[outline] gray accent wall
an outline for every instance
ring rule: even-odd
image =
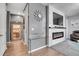
[[[29,44],[30,42],[29,47],[31,47],[31,50],[38,48],[39,48],[46,45],[46,10],[45,6],[39,3],[30,3],[29,6],[29,20],[28,18],[29,22]],[[41,13],[43,17],[41,21],[40,22],[35,19],[34,16],[34,12],[37,10],[39,10]]]

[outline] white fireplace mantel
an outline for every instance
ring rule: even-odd
[[[58,44],[60,42],[61,42],[65,40],[65,28],[66,30],[65,26],[66,28],[65,19],[64,13],[63,13],[55,8],[54,9],[53,5],[49,4],[48,11],[49,16],[48,14],[49,23],[49,27],[52,27],[48,29],[50,30],[47,31],[49,31],[49,35],[47,36],[49,36],[48,41],[48,45],[49,47],[53,45]],[[63,16],[63,26],[62,27],[64,28],[54,28],[57,26],[53,24],[53,12],[57,12],[55,13],[59,14]],[[54,32],[64,32],[64,37],[53,40],[52,37],[52,33]],[[59,27],[59,26],[58,25],[58,27]],[[60,27],[61,27],[61,26],[60,25]]]

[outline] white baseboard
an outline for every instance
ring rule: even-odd
[[[47,46],[43,46],[39,48],[33,49],[35,50],[28,51],[28,53],[31,53],[44,48],[48,46],[46,45]]]
[[[3,56],[7,48],[6,45],[5,46],[1,54],[0,55],[1,56]]]

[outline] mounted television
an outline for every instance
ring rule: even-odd
[[[56,25],[63,26],[63,16],[54,12],[53,13],[53,25]]]

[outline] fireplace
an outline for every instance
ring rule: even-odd
[[[52,38],[53,40],[56,39],[64,37],[64,32],[55,32],[53,33],[52,34]]]

